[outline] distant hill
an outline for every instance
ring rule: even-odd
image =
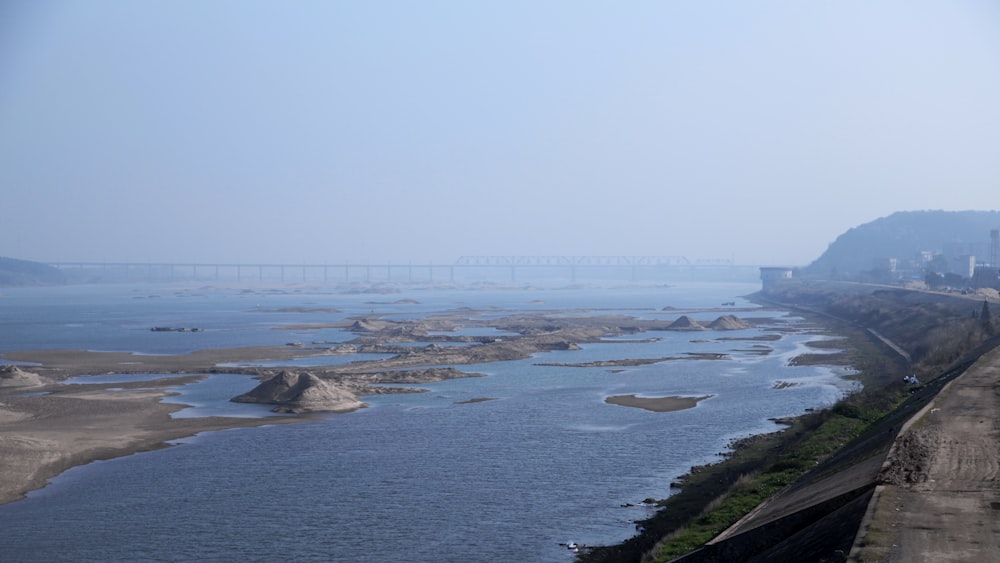
[[[936,210],[898,212],[851,229],[839,236],[822,255],[805,269],[805,273],[822,276],[855,276],[868,271],[884,268],[889,259],[897,259],[899,268],[919,268],[923,253],[943,255],[946,260],[952,261],[963,255],[974,255],[979,262],[990,261],[990,230],[1000,229],[1000,211],[944,211]]]
[[[58,269],[41,263],[4,257],[0,257],[0,286],[17,286],[58,284],[65,283],[66,277],[64,273]]]

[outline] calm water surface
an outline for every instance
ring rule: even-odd
[[[694,465],[714,461],[732,438],[776,429],[770,418],[789,416],[833,402],[851,387],[840,371],[816,366],[788,367],[786,362],[819,335],[785,332],[776,343],[719,339],[772,333],[763,328],[719,333],[645,333],[633,338],[663,337],[653,344],[622,341],[585,345],[583,350],[548,353],[524,360],[457,367],[489,376],[421,385],[427,393],[367,397],[370,408],[313,422],[209,433],[179,441],[180,446],[74,468],[22,501],[0,507],[0,559],[22,561],[190,560],[223,561],[572,561],[572,556],[560,543],[602,544],[620,541],[634,534],[634,520],[649,516],[649,508],[621,505],[670,495],[669,483]],[[280,343],[290,340],[346,341],[352,335],[331,329],[274,331],[275,326],[325,322],[372,311],[406,318],[466,307],[495,307],[510,311],[598,308],[649,318],[675,318],[662,307],[713,307],[757,290],[752,284],[720,284],[663,288],[413,292],[390,298],[350,295],[127,288],[53,288],[6,292],[0,299],[0,350],[48,348],[116,349],[145,353],[177,353],[200,347]],[[227,399],[255,385],[248,377],[226,375],[186,387],[173,400],[193,406],[177,416],[262,416],[259,406],[227,403]],[[665,414],[606,404],[606,396],[633,393],[643,396],[713,395],[693,409]],[[681,360],[623,369],[538,366],[539,361],[552,363],[682,355],[687,352],[725,352],[728,360]],[[150,333],[149,326],[199,326],[199,333]],[[290,307],[337,308],[339,313],[280,312]],[[774,349],[765,356],[749,351],[755,343]],[[387,303],[405,297],[420,301],[417,305]],[[781,312],[739,314],[780,317]],[[796,384],[775,390],[777,380]],[[458,405],[473,398],[494,400]]]

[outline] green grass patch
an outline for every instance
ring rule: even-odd
[[[645,532],[618,545],[598,548],[578,560],[582,563],[647,560],[651,554],[656,561],[667,561],[698,549],[769,498],[804,476],[803,486],[885,451],[902,424],[945,382],[938,377],[950,370],[948,362],[978,345],[981,337],[968,321],[967,303],[907,292],[873,291],[862,287],[824,290],[799,285],[778,301],[801,304],[801,316],[847,341],[817,345],[831,349],[843,346],[845,359],[858,371],[849,378],[860,382],[863,388],[826,410],[785,421],[792,426],[782,431],[741,441],[727,459],[719,463],[695,468],[679,483],[680,491],[660,503],[663,509],[644,523]],[[912,363],[873,336],[869,328],[894,341],[908,352]],[[903,384],[903,377],[915,373],[925,385],[915,390]],[[874,544],[882,540],[878,525],[869,539]],[[879,552],[870,546],[870,554]]]
[[[835,408],[820,415],[821,421],[815,429],[803,435],[802,439],[755,477],[742,479],[685,528],[663,542],[655,557],[655,561],[664,562],[681,556],[703,545],[732,525],[766,500],[772,497],[860,434],[873,422],[879,418],[874,411],[867,409],[858,410],[847,409],[845,414],[838,414]]]

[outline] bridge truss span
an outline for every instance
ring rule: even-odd
[[[672,267],[702,265],[733,265],[733,261],[728,259],[714,260],[697,260],[693,261],[683,256],[616,256],[612,255],[602,256],[570,256],[544,255],[542,256],[462,256],[455,262],[456,266],[605,266],[668,266]]]
[[[254,263],[53,262],[49,265],[64,271],[71,279],[97,281],[201,281],[228,280],[251,283],[296,283],[321,285],[360,282],[411,282],[428,283],[466,281],[524,281],[529,279],[550,281],[611,280],[657,280],[672,276],[692,274],[744,275],[751,271],[756,277],[756,266],[735,266],[732,260],[691,260],[682,256],[494,256],[461,256],[452,264],[416,263],[397,264],[383,263],[330,263],[308,264]]]

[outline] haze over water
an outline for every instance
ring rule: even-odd
[[[569,561],[573,557],[560,543],[600,544],[619,541],[635,533],[633,521],[650,515],[648,507],[622,505],[670,495],[669,483],[694,465],[713,461],[732,438],[778,428],[769,418],[798,415],[810,408],[828,405],[852,387],[839,369],[786,366],[816,334],[782,330],[780,340],[761,342],[774,350],[765,356],[752,349],[755,342],[719,339],[776,333],[766,328],[700,333],[657,332],[637,335],[663,337],[658,343],[638,343],[622,338],[572,351],[550,352],[524,360],[456,367],[489,376],[420,385],[427,393],[364,397],[370,408],[309,423],[216,432],[184,440],[182,446],[74,468],[25,500],[0,507],[0,553],[22,561],[137,559],[355,561]],[[694,284],[669,287],[530,289],[498,291],[405,291],[388,297],[332,293],[105,287],[14,289],[0,297],[0,336],[5,350],[62,347],[71,341],[90,349],[126,349],[144,353],[178,353],[192,348],[292,340],[346,340],[350,336],[331,329],[312,331],[271,330],[275,326],[375,312],[408,317],[463,307],[497,307],[496,315],[521,311],[598,309],[649,318],[672,318],[662,307],[716,307],[734,299],[738,307],[753,306],[739,297],[757,290],[756,284]],[[191,386],[177,400],[197,403],[199,416],[235,406],[225,401],[255,384],[248,378],[226,375]],[[604,398],[617,394],[713,396],[692,409],[664,414],[606,404]],[[541,366],[535,364],[681,355],[690,352],[726,353],[726,361],[680,360],[613,371],[608,369]],[[148,327],[166,322],[205,328],[201,333],[151,333]],[[338,308],[338,314],[272,312],[293,307]],[[755,311],[739,315],[784,317],[782,312]],[[458,405],[483,396],[496,400]],[[711,321],[719,312],[693,315]],[[784,328],[795,321],[785,317],[776,322]],[[419,304],[391,303],[409,297]],[[796,384],[776,389],[778,380]]]
[[[992,0],[685,2],[506,1],[336,2],[217,0],[42,2],[0,1],[0,185],[5,215],[0,257],[51,262],[250,264],[452,264],[461,256],[676,256],[749,265],[805,266],[846,230],[903,209],[993,209],[1000,167],[1000,4]],[[247,560],[568,561],[560,542],[603,543],[627,538],[647,509],[620,505],[670,494],[667,484],[692,466],[715,459],[731,438],[776,428],[771,419],[829,404],[850,387],[835,370],[785,365],[813,335],[782,331],[769,354],[708,334],[667,334],[654,344],[616,342],[514,362],[463,367],[489,376],[426,385],[429,393],[369,397],[370,408],[305,424],[220,432],[185,440],[183,446],[73,469],[26,501],[0,507],[0,559],[55,561],[152,559]],[[329,321],[367,312],[414,316],[466,306],[492,306],[511,311],[598,307],[657,317],[663,306],[716,306],[758,289],[755,283],[649,289],[414,293],[418,306],[370,304],[372,297],[333,293],[106,287],[0,289],[0,350],[63,348],[178,354],[198,348],[348,340],[339,330],[284,331],[274,325]],[[219,376],[181,391],[197,408],[184,416],[235,412],[226,400],[254,382]],[[624,369],[542,367],[534,363],[666,356],[700,351],[729,354],[723,361],[684,360]],[[713,396],[685,412],[655,413],[603,403],[608,395]],[[339,315],[272,311],[295,306],[339,308]],[[150,333],[151,326],[197,326],[199,333]]]

